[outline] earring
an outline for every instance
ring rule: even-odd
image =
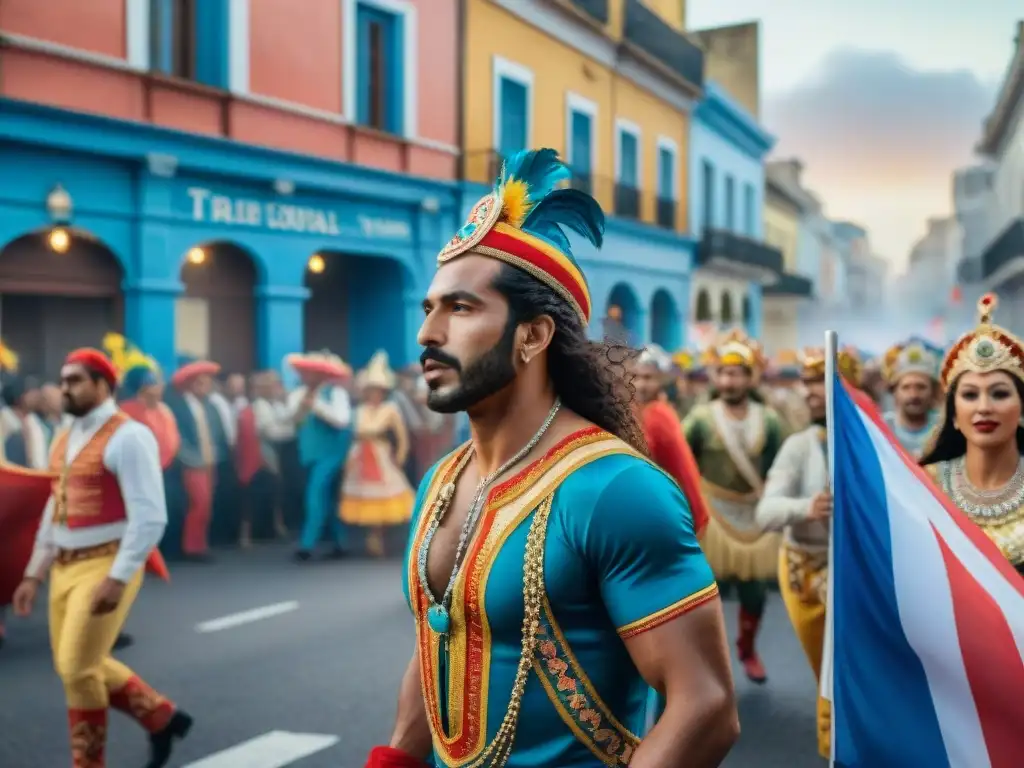
[[[522,361],[525,365],[529,363],[529,357],[525,349],[524,349],[522,350],[521,351],[521,357]]]

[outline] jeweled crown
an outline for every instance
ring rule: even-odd
[[[939,379],[943,388],[948,389],[963,372],[985,373],[1000,370],[1024,381],[1024,345],[1018,337],[991,321],[998,304],[996,294],[986,293],[979,301],[977,306],[979,319],[978,326],[963,335],[953,344],[942,363]]]

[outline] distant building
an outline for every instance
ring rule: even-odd
[[[965,266],[965,276],[979,277],[982,288],[997,292],[1001,300],[1000,322],[1012,328],[1020,328],[1024,323],[1024,20],[1017,24],[1015,51],[995,105],[986,122],[977,149],[992,163],[991,186],[985,205],[987,235],[975,269]]]

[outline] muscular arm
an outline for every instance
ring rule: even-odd
[[[627,650],[645,681],[666,698],[665,709],[656,725],[643,740],[630,762],[631,768],[661,768],[665,766],[686,764],[687,768],[713,768],[720,765],[740,734],[724,624],[720,601],[715,598],[668,622],[625,640]]]
[[[399,695],[395,726],[389,743],[390,747],[400,750],[416,758],[427,759],[432,752],[432,739],[427,717],[420,684],[420,668],[418,656],[414,654],[402,679]]]

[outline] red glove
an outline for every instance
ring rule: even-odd
[[[371,750],[365,768],[429,768],[429,764],[420,759],[416,758],[401,750],[386,746],[377,746]]]

